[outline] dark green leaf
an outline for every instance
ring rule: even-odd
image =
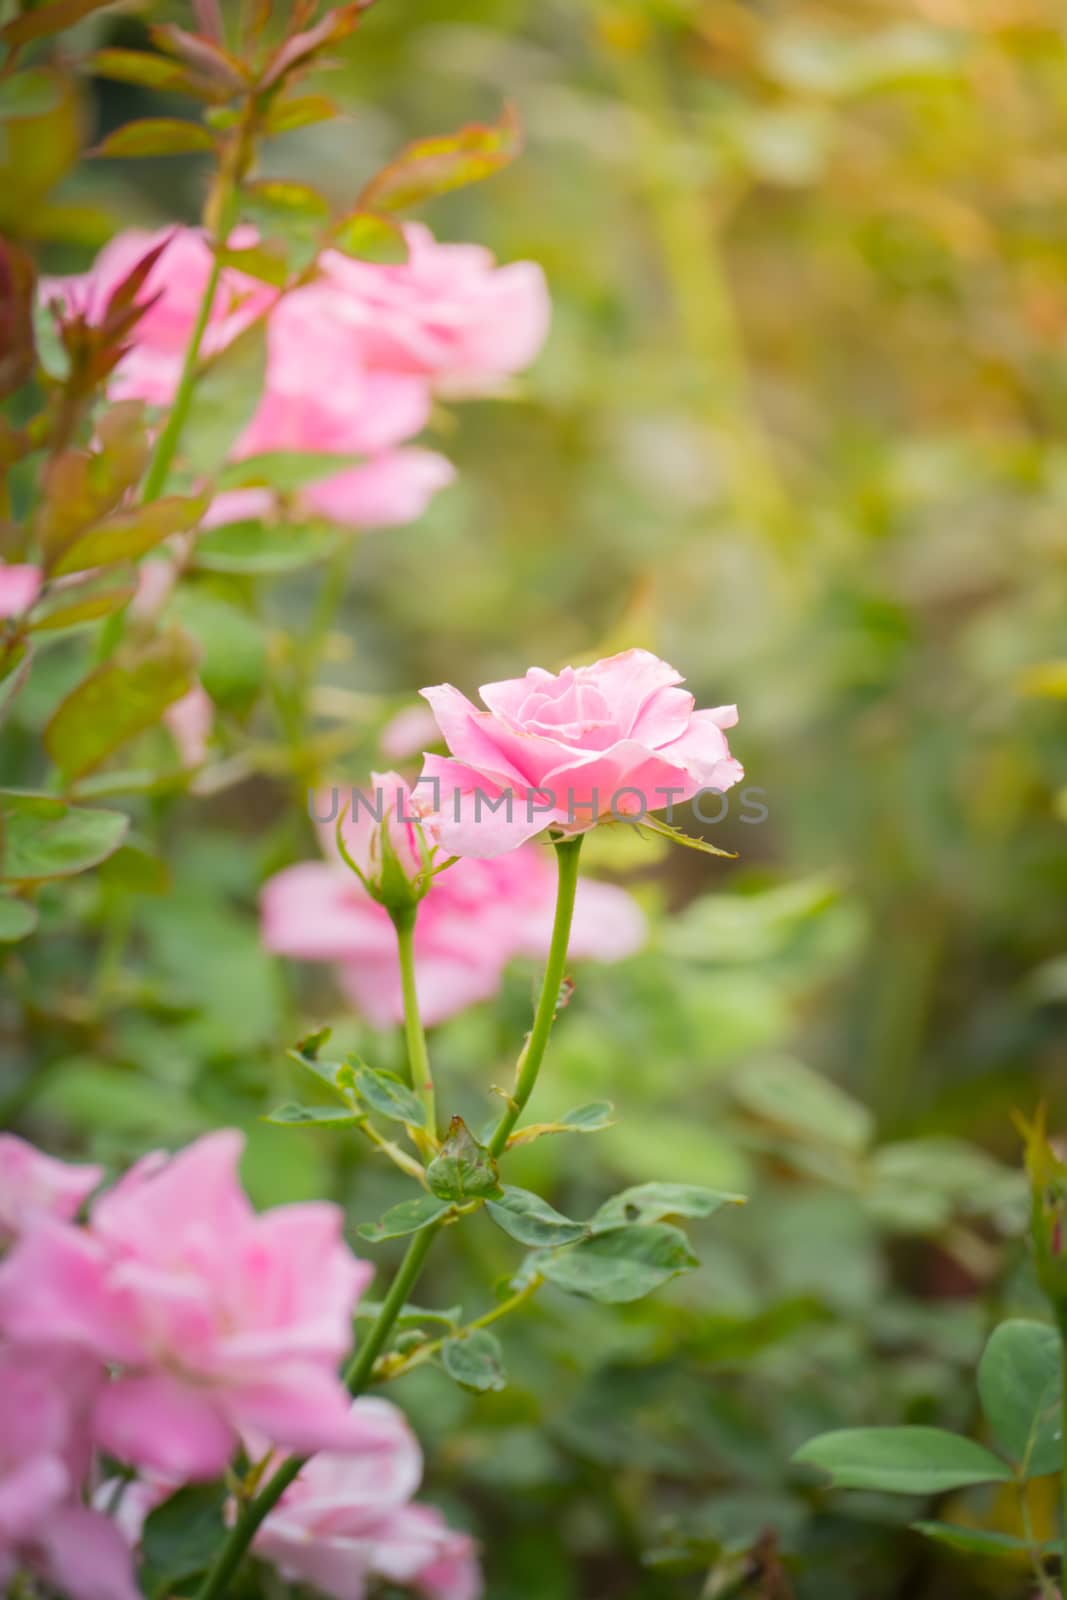
[[[536,1248],[553,1248],[575,1242],[588,1231],[586,1225],[566,1218],[535,1193],[519,1188],[504,1185],[499,1196],[487,1203],[488,1214],[504,1231],[524,1245]]]
[[[462,1307],[458,1305],[444,1309],[431,1309],[412,1304],[405,1304],[396,1318],[396,1328],[401,1329],[417,1328],[425,1324],[439,1324],[454,1330],[462,1320]],[[355,1312],[355,1320],[375,1321],[383,1308],[383,1303],[361,1299]]]
[[[377,1223],[361,1224],[357,1231],[361,1237],[371,1242],[377,1242],[417,1232],[444,1216],[450,1208],[447,1202],[431,1194],[423,1193],[407,1201],[402,1202],[389,1209]]]
[[[359,1061],[350,1061],[356,1090],[361,1099],[374,1110],[388,1119],[421,1128],[425,1126],[426,1120],[424,1108],[409,1088],[396,1076],[383,1070],[373,1069]]]
[[[361,1119],[359,1115],[340,1107],[324,1106],[306,1106],[291,1101],[276,1107],[262,1119],[271,1124],[289,1126],[345,1128],[357,1126]]]
[[[506,1387],[506,1378],[499,1341],[489,1330],[477,1329],[466,1334],[446,1340],[441,1350],[442,1365],[449,1376],[463,1387],[478,1392],[498,1391]]]
[[[623,1303],[641,1298],[674,1276],[697,1265],[684,1234],[667,1224],[639,1224],[615,1228],[596,1234],[560,1251],[537,1255],[536,1266],[546,1279],[562,1289],[608,1303]]]
[[[499,1195],[500,1189],[496,1164],[486,1148],[475,1139],[460,1116],[451,1119],[448,1137],[437,1155],[427,1168],[427,1181],[433,1193],[445,1200],[461,1202],[472,1199]]]
[[[145,1593],[162,1592],[165,1587],[199,1573],[209,1565],[225,1537],[223,1514],[228,1491],[222,1482],[185,1486],[152,1511],[146,1519],[141,1539],[142,1559],[141,1583]]]
[[[996,1443],[1018,1464],[1025,1478],[1040,1476],[1061,1470],[1063,1417],[1060,1337],[1053,1326],[1017,1318],[998,1325],[986,1346],[978,1370],[978,1390]]]
[[[663,1182],[650,1182],[628,1188],[603,1204],[592,1219],[593,1228],[597,1230],[627,1223],[653,1223],[670,1216],[709,1217],[724,1206],[744,1204],[743,1197],[694,1185]]]
[[[808,1442],[794,1455],[794,1461],[824,1469],[835,1487],[871,1490],[903,1494],[933,1494],[974,1484],[1011,1481],[1011,1468],[992,1453],[970,1439],[935,1428],[910,1426],[848,1429],[824,1434]]]
[[[195,656],[188,638],[174,630],[139,648],[131,648],[108,659],[70,692],[53,714],[43,733],[44,746],[68,780],[92,771],[125,742],[157,724],[163,711],[189,691],[194,681]]]
[[[915,1531],[964,1553],[985,1556],[1006,1556],[1025,1555],[1031,1547],[1024,1538],[1009,1534],[932,1521],[920,1521],[911,1525]],[[1041,1546],[1042,1551],[1047,1553],[1049,1546]]]

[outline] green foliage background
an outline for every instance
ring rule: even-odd
[[[395,1385],[428,1448],[431,1493],[485,1538],[490,1600],[655,1600],[738,1593],[776,1600],[917,1600],[1027,1594],[1022,1568],[937,1551],[906,1530],[924,1504],[826,1493],[788,1458],[815,1431],[863,1422],[974,1425],[972,1370],[985,1334],[1005,1309],[1032,1310],[1010,1110],[1050,1099],[1053,1128],[1067,1115],[1067,747],[1063,741],[1067,603],[1067,44],[1054,0],[702,1],[380,0],[330,79],[347,117],[274,141],[266,170],[316,182],[340,205],[405,140],[518,107],[528,150],[504,175],[427,208],[435,231],[544,264],[556,309],[548,350],[511,398],[442,412],[434,427],[460,475],[419,524],[355,544],[343,613],[323,640],[313,633],[317,575],[257,584],[202,573],[189,583],[181,619],[204,645],[206,683],[229,717],[262,725],[267,754],[247,780],[215,796],[155,796],[136,802],[137,854],[44,895],[42,934],[6,955],[0,1027],[9,1121],[50,1147],[123,1160],[225,1120],[249,1129],[247,1181],[261,1204],[329,1193],[369,1219],[402,1194],[389,1173],[342,1135],[267,1127],[258,1118],[295,1089],[284,1046],[323,1019],[383,1066],[401,1049],[347,1019],[324,971],[284,966],[259,950],[254,898],[267,873],[314,850],[302,797],[325,749],[338,776],[364,775],[382,722],[425,682],[461,686],[645,643],[679,666],[701,703],[740,702],[734,746],[770,813],[759,827],[732,816],[708,835],[740,855],[733,864],[603,834],[589,846],[590,864],[632,886],[655,919],[651,948],[623,967],[581,970],[537,1097],[541,1113],[609,1097],[619,1124],[596,1137],[545,1139],[515,1161],[515,1178],[580,1217],[622,1184],[664,1177],[749,1191],[749,1208],[692,1228],[702,1267],[638,1307],[601,1307],[546,1290],[500,1330],[511,1381],[503,1392],[472,1397],[427,1368]],[[38,251],[49,268],[81,267],[115,226],[196,218],[204,172],[184,158],[81,166],[55,196],[69,210]],[[515,970],[500,1000],[438,1030],[443,1096],[478,1122],[528,1020],[532,970]],[[481,1218],[449,1234],[419,1300],[483,1310],[518,1251]],[[32,730],[78,666],[63,646],[44,655],[0,749],[5,781],[33,781]],[[260,699],[264,676],[312,664],[314,725],[285,739]],[[101,83],[89,88],[85,115],[100,130],[161,107],[161,98]],[[140,43],[138,18],[106,14],[72,36],[80,43]],[[1005,1527],[999,1505],[983,1490],[938,1515]],[[1054,1499],[1037,1484],[1030,1499],[1046,1534]]]

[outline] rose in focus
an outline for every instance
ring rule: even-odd
[[[632,649],[607,659],[555,674],[533,667],[523,677],[483,685],[480,694],[486,710],[475,706],[455,687],[445,684],[423,689],[450,755],[427,755],[420,784],[424,795],[433,791],[438,835],[445,850],[481,860],[501,856],[549,826],[568,835],[584,832],[603,818],[634,818],[687,801],[703,790],[725,790],[743,778],[743,768],[731,754],[724,731],[737,723],[736,706],[699,710],[675,669],[646,650]]]

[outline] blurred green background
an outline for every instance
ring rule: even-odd
[[[937,1551],[906,1530],[919,1503],[826,1494],[788,1456],[816,1430],[859,1422],[973,1424],[970,1373],[984,1334],[1003,1310],[1031,1305],[1010,1111],[1050,1099],[1053,1128],[1067,1116],[1067,743],[1064,738],[1067,637],[1067,34],[1055,0],[619,0],[380,1],[329,78],[347,117],[273,141],[264,169],[317,182],[340,206],[406,140],[518,107],[527,152],[501,176],[426,208],[435,232],[543,263],[555,306],[549,347],[511,397],[440,412],[433,430],[460,473],[419,524],[354,544],[345,609],[316,662],[318,731],[349,733],[338,775],[365,775],[382,721],[427,682],[478,683],[644,644],[678,665],[701,703],[739,702],[733,746],[768,805],[767,822],[708,830],[735,864],[598,835],[589,864],[633,888],[654,918],[650,949],[620,968],[586,969],[554,1043],[539,1108],[612,1098],[620,1122],[595,1138],[546,1140],[515,1161],[515,1176],[578,1216],[622,1183],[665,1177],[747,1190],[749,1208],[694,1228],[702,1268],[636,1308],[600,1308],[546,1290],[501,1332],[513,1382],[502,1394],[471,1398],[428,1369],[395,1386],[428,1447],[431,1492],[485,1539],[489,1600],[633,1600],[742,1594],[770,1600],[948,1600],[1029,1593],[1024,1569]],[[267,873],[314,850],[296,773],[279,764],[217,795],[139,801],[138,835],[168,869],[107,867],[46,902],[45,935],[9,955],[0,1024],[11,1117],[33,1138],[117,1160],[225,1119],[250,1128],[249,1183],[261,1203],[330,1192],[366,1219],[395,1197],[392,1180],[361,1148],[256,1121],[295,1088],[284,1046],[323,1019],[387,1066],[400,1046],[359,1029],[323,970],[286,967],[260,952],[254,899]],[[207,686],[232,717],[255,720],[264,674],[301,662],[318,578],[253,585],[203,574],[190,584],[183,618],[205,643]],[[81,267],[116,226],[196,219],[205,175],[193,161],[83,165],[56,193],[68,213],[39,251],[46,267]],[[479,1120],[528,1019],[533,969],[514,971],[499,1002],[445,1025],[434,1042],[449,1099]],[[515,1264],[516,1249],[479,1219],[451,1233],[418,1298],[478,1311]],[[88,84],[88,133],[162,107],[138,90]],[[76,46],[144,41],[135,12],[100,17],[71,36]],[[1005,1508],[977,1492],[939,1515],[1006,1528]],[[65,664],[60,650],[27,692],[27,719],[53,696]],[[20,773],[31,741],[16,728],[2,749]],[[1032,1511],[1046,1531],[1053,1498],[1036,1485]]]

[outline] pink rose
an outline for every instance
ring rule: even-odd
[[[361,464],[313,482],[293,496],[293,514],[323,517],[341,526],[360,530],[403,525],[421,517],[436,492],[453,481],[456,471],[445,457],[419,447],[388,450]],[[277,518],[278,506],[270,489],[254,487],[224,492],[214,498],[201,524],[204,530],[243,521],[271,521]]]
[[[207,757],[208,745],[214,722],[214,704],[201,684],[197,683],[183,696],[164,710],[163,720],[177,748],[183,767],[196,767],[202,765]]]
[[[449,684],[423,689],[451,756],[427,756],[421,781],[425,795],[436,784],[437,826],[444,849],[480,859],[500,855],[549,826],[576,835],[604,818],[634,819],[692,798],[703,790],[723,791],[743,777],[743,768],[730,754],[724,730],[737,723],[736,706],[697,711],[676,670],[645,650],[633,649],[594,664],[553,674],[534,667],[524,677],[485,685],[479,692],[488,710],[481,710]]]
[[[173,1157],[147,1156],[93,1205],[87,1229],[45,1220],[30,1229],[0,1269],[0,1325],[14,1340],[48,1338],[85,1349],[121,1372],[97,1399],[94,1422],[98,1443],[121,1458],[178,1478],[213,1477],[228,1462],[238,1429],[257,1428],[279,1443],[300,1451],[343,1446],[351,1435],[348,1400],[336,1368],[350,1346],[352,1310],[372,1271],[342,1244],[342,1213],[330,1204],[289,1205],[256,1216],[237,1180],[242,1135],[227,1129],[207,1136]]]
[[[455,391],[480,392],[498,385],[501,379],[530,365],[546,338],[550,316],[550,304],[542,270],[530,261],[497,267],[490,252],[478,245],[437,243],[429,229],[415,222],[403,227],[409,254],[406,262],[385,265],[360,261],[334,251],[322,257],[322,275],[344,293],[352,324],[360,329],[365,359],[373,366],[421,374]]]
[[[43,304],[58,300],[70,312],[82,312],[92,324],[102,318],[110,295],[153,248],[170,238],[137,295],[137,302],[147,308],[133,331],[130,345],[109,384],[111,398],[139,398],[151,404],[166,405],[174,396],[187,347],[211,269],[213,252],[200,229],[178,227],[149,232],[137,229],[125,231],[108,242],[87,274],[41,280],[40,295]],[[201,349],[205,357],[219,352],[273,303],[277,291],[234,268],[224,268]],[[255,230],[243,225],[232,232],[230,248],[243,248],[257,242]]]
[[[256,1554],[277,1566],[285,1581],[309,1584],[334,1600],[362,1600],[370,1583],[385,1580],[419,1589],[432,1600],[478,1600],[482,1588],[472,1540],[450,1529],[436,1510],[408,1504],[422,1477],[422,1459],[418,1444],[402,1414],[387,1401],[372,1398],[357,1400],[352,1418],[369,1431],[366,1448],[316,1456],[305,1467],[264,1522],[255,1539]]]
[[[416,988],[423,1022],[435,1024],[498,992],[506,966],[520,954],[543,958],[548,950],[556,886],[550,858],[537,845],[491,861],[460,860],[436,876],[418,908],[414,937]],[[283,870],[267,883],[260,898],[263,943],[274,952],[302,959],[338,962],[342,983],[359,1012],[378,1028],[401,1022],[403,1007],[395,931],[387,913],[336,858],[332,820],[320,826],[329,863],[307,862]],[[645,942],[645,920],[632,898],[620,888],[583,879],[578,886],[570,954],[611,961],[629,956]],[[345,845],[361,867],[368,868],[374,821],[365,802],[344,824]],[[379,791],[369,797],[376,811],[393,805],[400,780],[393,773],[377,780]],[[349,791],[333,791],[317,799],[316,815],[324,818],[347,802]],[[414,866],[411,842],[398,839],[398,854]],[[411,792],[401,785],[405,816],[412,814]]]
[[[116,1525],[80,1504],[81,1486],[89,1465],[88,1415],[93,1395],[104,1375],[96,1363],[77,1352],[60,1350],[37,1343],[27,1346],[0,1347],[0,1389],[4,1404],[4,1425],[0,1439],[0,1583],[5,1589],[19,1567],[24,1566],[74,1600],[139,1600],[128,1551]]]
[[[418,374],[373,367],[366,359],[363,332],[354,314],[352,300],[336,284],[321,278],[286,295],[273,310],[268,324],[266,388],[255,414],[235,446],[235,460],[273,451],[315,451],[356,456],[381,452],[421,431],[430,416],[430,392],[426,380]]]
[[[27,564],[7,564],[0,561],[0,619],[21,615],[35,602],[43,583],[43,575],[38,567]]]
[[[435,743],[439,737],[436,722],[431,711],[424,705],[416,704],[404,708],[393,716],[382,730],[379,739],[380,749],[392,760],[403,760],[422,752],[427,744]]]
[[[8,1243],[42,1215],[66,1220],[72,1218],[103,1177],[102,1167],[90,1165],[72,1165],[50,1157],[15,1135],[0,1133],[0,1245]]]

